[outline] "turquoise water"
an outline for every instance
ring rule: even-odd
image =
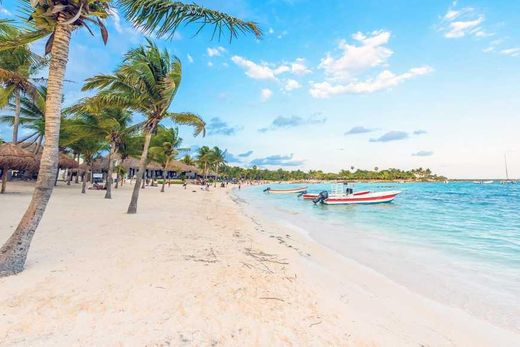
[[[295,195],[271,195],[263,193],[264,186],[247,187],[236,194],[246,202],[251,213],[277,221],[282,224],[296,228],[321,244],[374,269],[399,283],[431,298],[463,309],[482,318],[520,332],[520,184],[508,185],[459,182],[455,183],[357,184],[355,190],[383,191],[388,190],[399,190],[403,192],[393,203],[376,205],[316,206],[311,202],[297,199]],[[308,190],[317,192],[330,189],[330,185],[311,185]],[[289,187],[292,185],[269,185],[277,188]]]

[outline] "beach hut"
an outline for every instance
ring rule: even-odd
[[[22,170],[33,169],[37,167],[35,157],[31,152],[27,151],[12,143],[5,143],[0,145],[0,169],[2,169],[2,182],[1,189],[0,193],[5,193],[8,175],[8,170]]]

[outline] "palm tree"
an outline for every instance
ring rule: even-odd
[[[211,165],[215,171],[216,175],[217,180],[218,178],[220,169],[226,164],[226,158],[225,160],[226,152],[228,151],[224,151],[219,148],[219,147],[215,146],[211,151],[210,157],[210,161]],[[216,187],[216,183],[215,181],[215,185]]]
[[[212,156],[212,152],[210,148],[207,146],[203,146],[201,147],[200,147],[197,153],[197,162],[199,166],[199,167],[202,171],[204,179],[207,177],[209,169],[211,165]]]
[[[151,139],[153,134],[162,119],[168,118],[179,124],[195,126],[195,136],[205,132],[205,123],[198,115],[191,113],[175,113],[168,110],[180,85],[182,73],[181,64],[178,58],[171,58],[167,50],[161,51],[153,41],[147,40],[147,45],[129,51],[126,55],[123,63],[113,75],[100,75],[88,78],[82,90],[90,90],[96,88],[100,90],[95,97],[103,103],[128,107],[134,111],[146,115],[146,120],[143,127],[144,139],[144,146],[141,156],[139,170],[132,197],[127,211],[130,215],[136,213],[141,181],[146,167],[146,162]]]
[[[34,98],[37,97],[37,89],[30,77],[46,64],[46,60],[32,52],[28,45],[22,45],[6,50],[0,51],[0,109],[8,105],[14,110],[14,114],[12,122],[13,128],[12,143],[18,143],[18,131],[20,122],[21,102],[22,95],[29,95]],[[9,40],[19,35],[20,31],[8,23],[6,23],[0,35],[0,40]]]
[[[187,165],[192,166],[193,166],[197,163],[196,162],[189,154],[186,154],[180,161]]]
[[[81,137],[98,136],[103,136],[109,147],[105,199],[111,199],[113,166],[113,159],[116,154],[118,149],[122,146],[126,138],[139,130],[140,124],[132,125],[132,113],[126,109],[116,106],[106,105],[99,103],[95,96],[83,100],[77,104],[65,110],[64,113],[73,113],[78,118],[84,121],[76,123],[77,127],[75,133]]]
[[[47,87],[43,86],[38,86],[36,96],[32,97],[24,95],[20,97],[19,116],[19,124],[30,131],[29,135],[19,141],[20,142],[31,140],[29,144],[36,143],[34,154],[37,155],[41,149],[45,134],[45,119],[44,115],[45,109],[45,103],[47,92]],[[0,117],[0,122],[7,123],[13,125],[17,122],[15,115],[4,115]],[[14,107],[16,106],[10,102],[10,106]]]
[[[181,24],[198,23],[201,29],[208,24],[213,26],[219,37],[225,31],[230,32],[230,39],[237,36],[239,32],[248,32],[260,37],[261,31],[254,22],[245,22],[229,15],[193,4],[186,4],[179,1],[159,0],[22,0],[29,15],[28,20],[34,28],[25,30],[14,39],[0,41],[0,51],[17,47],[42,38],[49,37],[46,44],[46,53],[51,53],[49,73],[47,86],[49,91],[46,102],[45,118],[46,122],[45,145],[42,155],[37,182],[31,202],[15,231],[0,250],[0,276],[8,276],[22,271],[34,233],[42,217],[52,193],[54,178],[57,173],[61,110],[61,102],[65,72],[69,57],[69,50],[72,30],[82,27],[89,28],[87,23],[97,25],[100,29],[104,43],[108,41],[108,32],[102,21],[113,14],[116,7],[136,27],[148,34],[172,37]],[[2,22],[2,28],[6,25]]]
[[[178,128],[168,128],[160,126],[158,128],[157,135],[153,138],[150,149],[151,159],[161,164],[164,173],[165,171],[166,173],[169,163],[175,159],[179,152],[184,149],[179,148],[182,143],[182,139],[179,137]],[[163,178],[161,192],[165,192],[165,186],[166,178],[163,174]]]

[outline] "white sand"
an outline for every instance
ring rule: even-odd
[[[66,186],[62,183],[57,188],[34,240],[25,271],[17,276],[0,279],[0,345],[47,346],[52,345],[77,346],[180,346],[285,346],[513,346],[520,341],[520,336],[478,320],[461,311],[438,304],[417,295],[358,263],[340,257],[290,230],[284,230],[276,225],[260,225],[243,214],[240,207],[221,189],[205,192],[173,186],[163,193],[157,188],[148,188],[141,192],[138,215],[125,215],[130,193],[129,185],[114,191],[112,200],[103,199],[104,192],[93,190],[82,196],[78,185]],[[9,183],[9,195],[0,196],[0,243],[4,241],[14,229],[30,198],[31,186]]]

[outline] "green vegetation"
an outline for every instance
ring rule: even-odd
[[[234,179],[247,179],[262,180],[281,181],[304,180],[342,180],[365,181],[377,180],[386,181],[397,181],[401,180],[408,181],[445,181],[445,177],[432,174],[431,170],[421,168],[407,171],[398,169],[376,170],[372,171],[368,170],[355,170],[357,171],[342,170],[338,173],[327,173],[320,170],[311,170],[307,172],[300,170],[291,171],[280,169],[276,170],[260,169],[255,166],[248,168],[225,166],[222,170],[222,175]]]

